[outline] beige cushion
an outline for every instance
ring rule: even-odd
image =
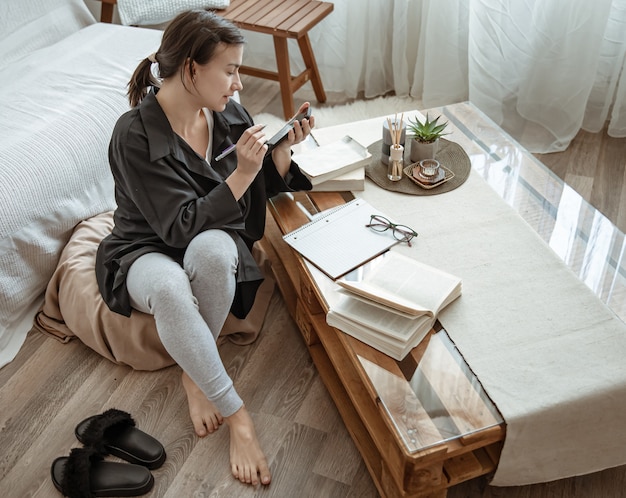
[[[66,343],[76,336],[86,345],[106,358],[118,364],[125,364],[139,370],[155,370],[175,364],[162,345],[157,334],[153,317],[134,310],[130,318],[110,311],[99,293],[94,269],[96,254],[99,243],[111,230],[113,225],[113,212],[107,212],[93,217],[78,224],[63,251],[56,269],[46,289],[44,304],[35,319],[35,328]],[[264,253],[255,247],[254,254],[266,277],[258,292],[253,308],[245,320],[240,320],[230,314],[219,338],[225,337],[239,344],[247,344],[255,340],[261,328],[274,287],[270,265]]]

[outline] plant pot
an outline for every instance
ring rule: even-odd
[[[439,143],[439,139],[437,139],[433,142],[421,142],[413,138],[411,141],[410,155],[410,159],[412,163],[416,163],[424,159],[434,159],[437,152]]]

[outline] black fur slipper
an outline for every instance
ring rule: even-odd
[[[155,469],[161,466],[166,458],[166,453],[162,444],[155,438],[135,427],[135,422],[127,412],[112,408],[99,415],[92,416],[79,423],[75,430],[76,438],[85,445],[94,447],[103,454],[109,453],[132,463],[141,465],[151,469]]]
[[[132,464],[103,461],[103,456],[93,448],[74,448],[68,457],[60,457],[54,460],[51,467],[51,476],[54,486],[65,496],[72,498],[113,497],[121,496],[125,497],[142,495],[151,490],[154,484],[154,479],[149,470],[142,466]]]

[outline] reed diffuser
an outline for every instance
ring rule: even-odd
[[[403,158],[404,154],[404,147],[400,144],[403,127],[403,113],[398,123],[397,114],[396,114],[393,124],[388,117],[387,120],[392,141],[392,144],[390,148],[390,160],[389,160],[387,176],[390,181],[397,181],[401,180],[403,172],[404,162]]]

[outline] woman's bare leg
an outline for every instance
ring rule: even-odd
[[[243,483],[251,484],[255,486],[261,483],[267,486],[271,481],[271,475],[266,458],[261,448],[255,431],[253,422],[245,406],[242,406],[238,411],[225,419],[230,429],[230,454],[231,470],[234,477],[238,479]]]
[[[210,433],[215,432],[223,422],[223,418],[218,410],[215,406],[204,394],[185,372],[182,373],[182,383],[185,390],[188,402],[190,416],[196,433],[199,437],[203,437]]]
[[[196,251],[191,243],[186,254],[186,272],[176,263],[162,254],[150,253],[139,258],[130,268],[127,283],[133,307],[153,315],[161,341],[168,352],[183,370],[182,382],[187,395],[190,415],[196,433],[201,437],[216,430],[223,421],[228,423],[230,435],[230,461],[232,474],[243,483],[257,484],[261,482],[268,485],[271,478],[266,458],[261,450],[251,417],[237,394],[220,358],[215,339],[227,315],[235,288],[236,248],[228,234],[209,241],[207,235],[197,239]],[[192,254],[203,251],[206,261],[193,261]],[[235,258],[226,264],[220,259],[229,255]],[[205,280],[206,275],[211,277],[210,283]]]
[[[266,458],[261,449],[254,427],[253,422],[246,408],[242,406],[239,410],[226,419],[230,432],[230,457],[231,471],[234,477],[245,483],[256,485],[260,482],[265,485],[269,484],[271,480],[271,475]],[[182,377],[182,382],[187,395],[190,415],[196,433],[200,438],[217,430],[224,420],[214,404],[209,401],[187,374],[183,372]]]

